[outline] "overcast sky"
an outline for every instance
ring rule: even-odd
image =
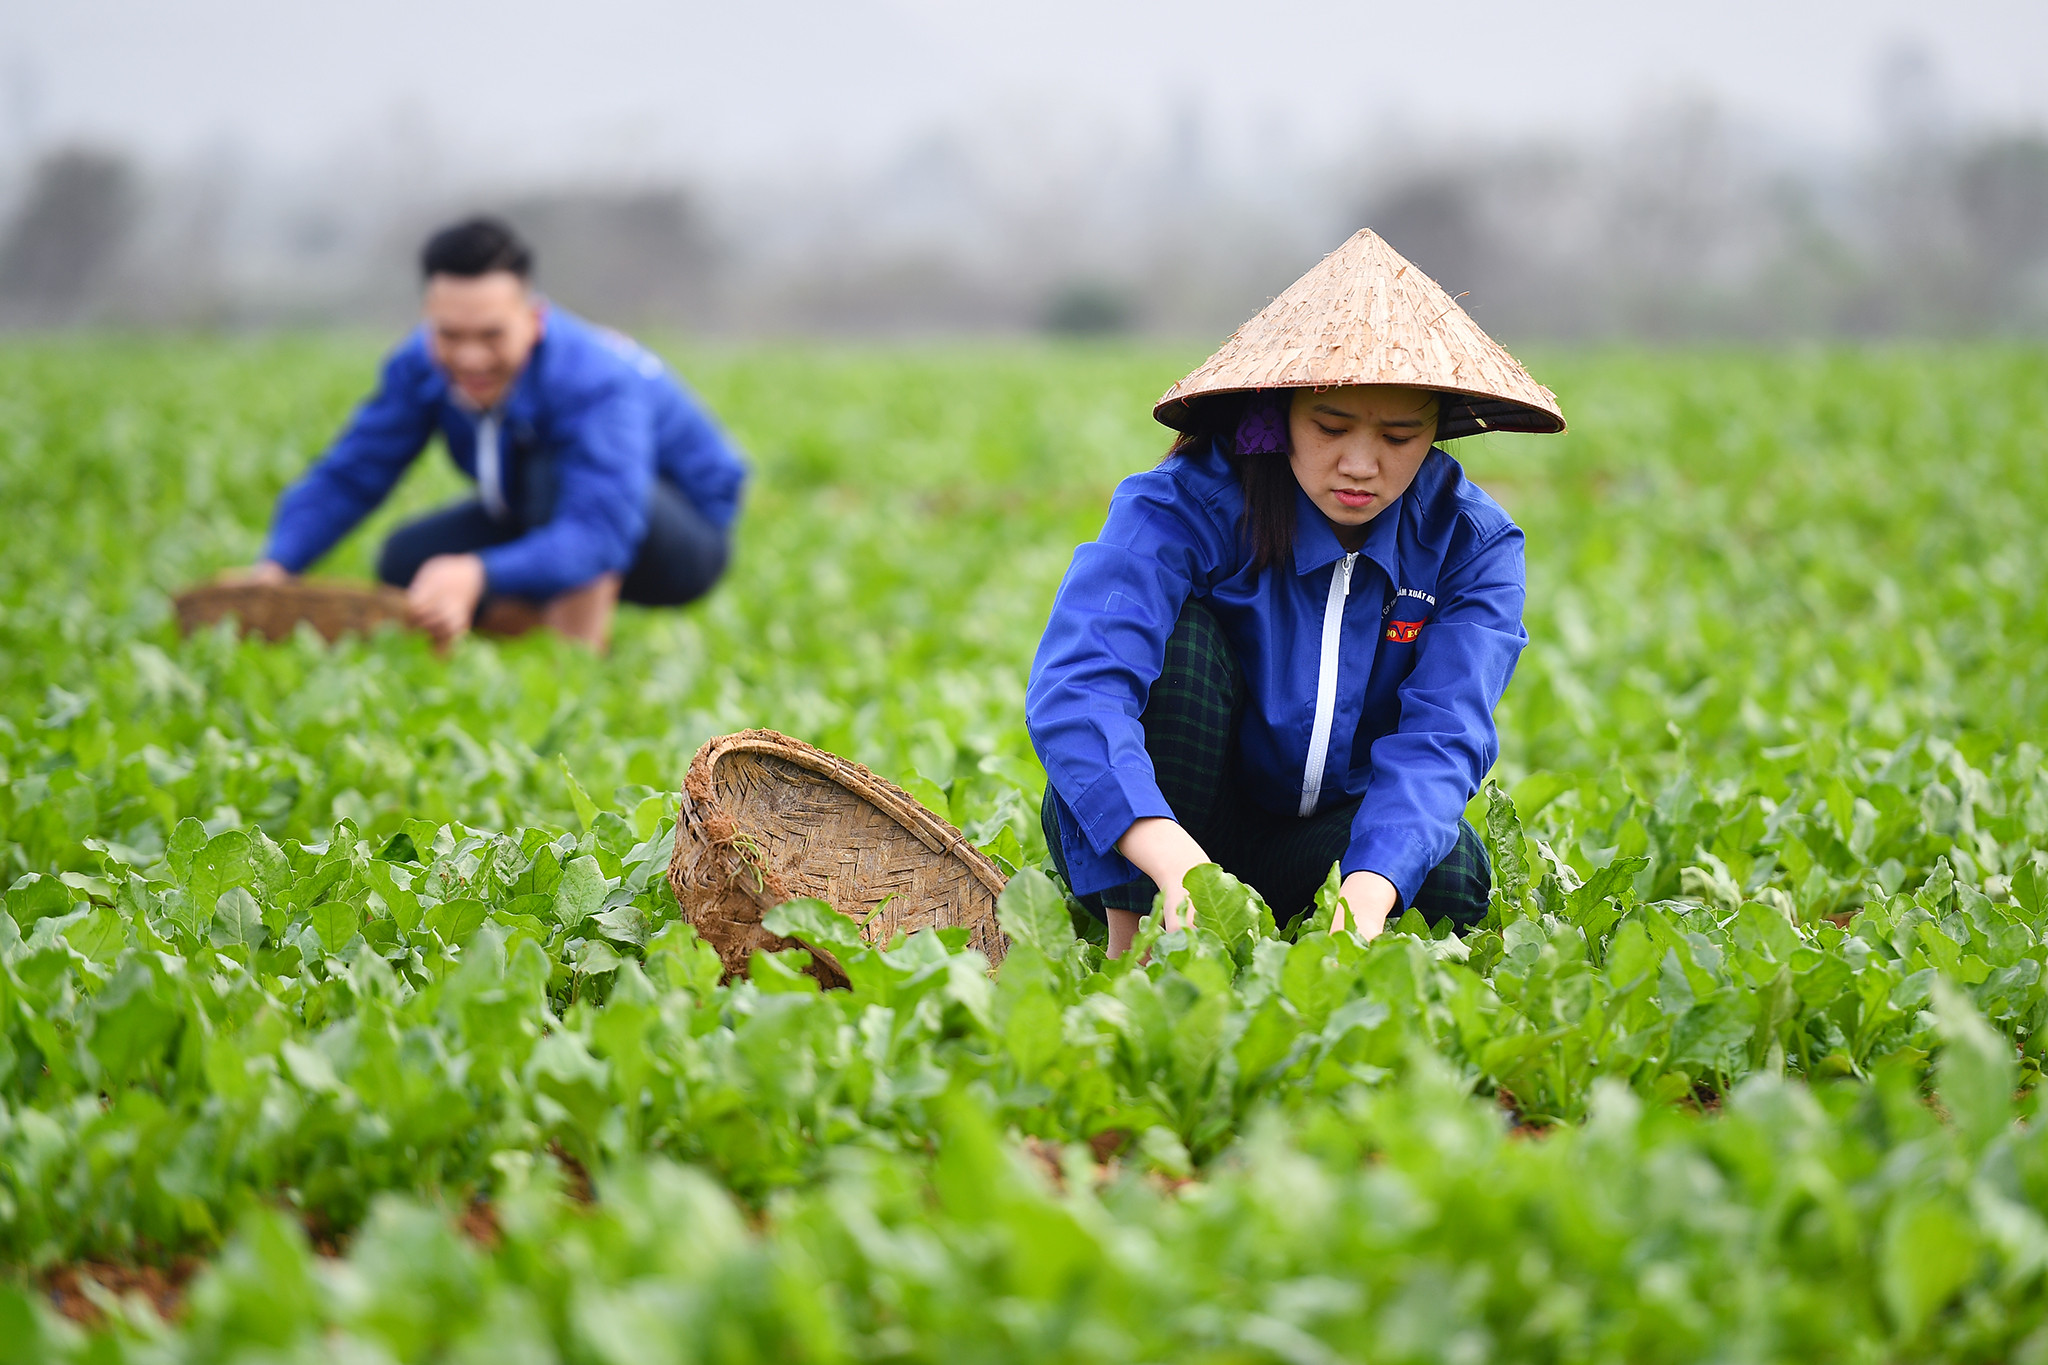
[[[1724,0],[1680,6],[1637,0],[1482,0],[1442,5],[1270,0],[1255,4],[1066,0],[984,7],[933,0],[590,0],[550,4],[529,0],[0,0],[0,144],[14,149],[85,138],[173,157],[231,148],[273,164],[307,163],[394,138],[422,138],[467,163],[518,173],[578,167],[690,172],[875,159],[935,128],[1043,123],[1067,136],[1149,135],[1190,109],[1221,136],[1307,148],[1356,144],[1373,127],[1427,134],[1599,133],[1663,101],[1705,95],[1749,123],[1817,144],[1856,144],[1876,131],[1878,71],[1890,54],[1915,47],[1930,57],[1958,121],[2048,126],[2048,4],[2038,0]]]

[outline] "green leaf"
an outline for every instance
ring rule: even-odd
[[[120,914],[111,907],[102,906],[80,920],[66,927],[63,936],[73,949],[95,963],[107,965],[115,961],[127,944],[127,926]]]
[[[2034,923],[2039,923],[2048,912],[2048,856],[2036,851],[2011,877],[2011,889],[2014,901]]]
[[[1567,775],[1546,771],[1533,772],[1517,784],[1512,794],[1513,804],[1521,819],[1532,818],[1560,795],[1576,786],[1575,780]]]
[[[596,928],[607,939],[615,943],[642,947],[646,943],[651,927],[647,913],[639,906],[631,902],[622,902],[608,906],[589,918],[587,924]]]
[[[379,860],[371,860],[362,865],[362,878],[383,902],[388,913],[402,931],[409,933],[418,927],[423,911],[417,894],[414,890],[414,872],[406,866]]]
[[[572,806],[583,829],[587,831],[592,827],[599,809],[570,770],[565,755],[558,755],[558,762]]]
[[[1009,1010],[1003,1031],[1003,1044],[1024,1080],[1034,1080],[1059,1053],[1063,1044],[1063,1012],[1042,984],[1022,995]]]
[[[1266,934],[1271,922],[1271,915],[1255,891],[1214,863],[1205,863],[1191,870],[1182,880],[1199,922],[1234,951],[1242,946],[1248,955],[1250,947]]]
[[[1333,861],[1317,891],[1307,914],[1307,922],[1300,927],[1299,933],[1315,932],[1328,933],[1333,932],[1339,909],[1343,904],[1341,891],[1342,879],[1340,865]],[[1347,913],[1345,919],[1348,932],[1356,932],[1356,927]]]
[[[1175,1179],[1186,1179],[1192,1174],[1192,1162],[1188,1150],[1178,1135],[1164,1125],[1149,1128],[1140,1136],[1138,1151],[1145,1165],[1150,1169]]]
[[[245,888],[234,887],[219,896],[214,912],[211,928],[214,940],[219,943],[245,946],[252,949],[262,946],[266,933],[259,905]]]
[[[1257,1080],[1289,1055],[1299,1034],[1299,1025],[1276,998],[1269,998],[1255,1011],[1234,1048],[1240,1076],[1246,1082]]]
[[[166,860],[175,880],[181,883],[189,883],[192,867],[198,855],[206,845],[208,837],[203,824],[195,818],[188,816],[179,821],[167,842]]]
[[[201,907],[188,891],[174,886],[164,893],[163,902],[165,918],[189,948],[205,936],[213,918],[214,911],[212,906]]]
[[[858,925],[821,900],[807,898],[788,901],[770,909],[763,917],[763,926],[772,932],[797,939],[813,947],[822,949],[836,956],[869,951],[871,946],[862,938]]]
[[[903,779],[902,788],[929,811],[946,820],[951,820],[951,804],[945,788],[919,773],[913,773]]]
[[[417,847],[409,834],[402,830],[393,834],[376,856],[379,860],[397,863],[418,863],[422,861]]]
[[[716,951],[699,937],[692,926],[681,920],[665,925],[647,944],[646,959],[648,976],[672,989],[690,992],[700,998],[708,998],[723,976],[722,963]]]
[[[256,867],[252,854],[253,846],[249,835],[239,830],[229,830],[217,835],[193,855],[190,867],[187,889],[199,906],[210,906],[230,887],[248,887],[256,879]]]
[[[69,913],[73,903],[73,890],[57,878],[30,872],[18,880],[6,892],[6,907],[10,916],[22,930],[30,929],[37,920]]]
[[[97,1060],[109,1085],[118,1085],[162,1058],[183,1021],[168,983],[160,981],[142,959],[131,959],[94,1001],[90,1049]]]
[[[980,851],[994,861],[1006,876],[1014,876],[1025,864],[1025,855],[1022,845],[1013,829],[1006,824],[998,829],[993,839],[979,846]]]
[[[553,911],[556,919],[564,928],[573,929],[601,906],[610,889],[607,881],[595,857],[583,855],[571,860],[564,868],[554,894]]]
[[[29,1291],[10,1281],[0,1281],[0,1365],[39,1365],[64,1358],[70,1353],[59,1348],[59,1339],[44,1329],[44,1319]],[[48,1312],[46,1301],[42,1310]]]
[[[2020,1079],[2014,1045],[1987,1025],[1966,994],[1943,977],[1933,982],[1932,1007],[1944,1045],[1936,1063],[1937,1092],[1967,1144],[1975,1151],[2011,1127],[2014,1116],[2013,1095]]]
[[[309,1092],[339,1095],[346,1093],[346,1088],[336,1072],[333,1062],[325,1052],[287,1040],[280,1049],[280,1057],[286,1070],[297,1084]]]
[[[1617,897],[1625,899],[1632,888],[1636,877],[1651,862],[1647,856],[1617,857],[1604,867],[1596,869],[1583,885],[1568,894],[1566,917],[1595,935],[1604,933],[1623,913],[1610,903]]]
[[[432,931],[446,944],[464,944],[481,926],[487,917],[488,907],[481,899],[465,897],[442,902],[426,910],[422,922],[423,927]]]
[[[641,800],[634,806],[630,822],[636,836],[643,841],[653,837],[668,814],[669,806],[676,799],[670,794],[656,793]]]
[[[1880,1281],[1884,1301],[1905,1337],[1915,1336],[1974,1274],[1981,1254],[1974,1230],[1961,1211],[1944,1202],[1924,1198],[1893,1209],[1885,1224]]]
[[[1063,897],[1050,878],[1035,868],[1025,868],[1010,878],[998,900],[997,913],[1000,927],[1011,940],[1029,944],[1050,959],[1060,958],[1075,939],[1073,924]]]
[[[555,1101],[567,1113],[568,1120],[586,1137],[594,1137],[610,1106],[608,1064],[591,1054],[583,1039],[574,1033],[557,1031],[548,1035],[536,1046],[525,1068],[525,1081],[536,1092]]]
[[[355,904],[345,901],[326,901],[314,907],[310,913],[311,923],[324,948],[330,953],[337,953],[355,937],[361,922],[361,912]]]
[[[578,972],[587,975],[600,975],[616,971],[626,960],[603,940],[586,940],[573,956],[573,963]]]
[[[1514,802],[1497,783],[1489,782],[1485,790],[1487,801],[1487,825],[1485,840],[1491,860],[1495,893],[1512,911],[1519,912],[1524,909],[1532,878],[1525,852],[1524,836]]]

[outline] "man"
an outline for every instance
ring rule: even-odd
[[[383,545],[379,577],[406,591],[411,619],[444,645],[476,627],[509,634],[542,625],[601,649],[609,637],[616,601],[678,606],[705,594],[723,571],[747,468],[729,439],[662,363],[645,348],[550,305],[530,288],[532,253],[508,226],[478,217],[437,231],[422,249],[423,323],[386,361],[380,385],[322,459],[280,499],[257,580],[278,581],[304,570],[375,509],[437,431],[458,469],[478,483],[477,496],[402,527]]]

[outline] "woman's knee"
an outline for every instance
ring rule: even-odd
[[[1187,602],[1166,647],[1161,673],[1152,686],[1141,720],[1156,782],[1176,816],[1197,839],[1205,839],[1224,799],[1243,700],[1242,672],[1219,623],[1206,604]]]
[[[1208,604],[1192,598],[1185,603],[1166,646],[1162,672],[1154,687],[1155,699],[1162,687],[1171,693],[1190,693],[1235,710],[1242,696],[1243,672],[1220,622]]]
[[[1484,920],[1489,908],[1492,879],[1490,861],[1483,841],[1470,822],[1461,819],[1458,839],[1450,855],[1427,875],[1413,905],[1431,923],[1448,918],[1460,932],[1468,931]]]

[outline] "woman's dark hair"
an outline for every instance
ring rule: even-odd
[[[1290,463],[1288,430],[1293,390],[1216,395],[1194,409],[1188,426],[1176,436],[1166,455],[1198,454],[1214,441],[1237,474],[1245,500],[1239,530],[1257,571],[1289,560],[1295,535],[1298,483]]]
[[[1285,560],[1291,554],[1294,540],[1297,484],[1286,447],[1247,454],[1240,449],[1238,431],[1254,398],[1241,394],[1219,395],[1195,409],[1191,423],[1173,440],[1167,455],[1198,454],[1214,441],[1239,477],[1245,503],[1239,531],[1250,552],[1255,571]],[[1281,407],[1280,420],[1284,426],[1289,398]]]
[[[420,255],[422,279],[440,275],[473,278],[500,271],[508,271],[524,281],[530,276],[534,262],[530,248],[507,223],[493,217],[477,216],[443,227],[427,240]]]

